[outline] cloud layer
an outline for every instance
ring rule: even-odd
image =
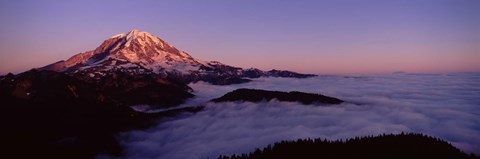
[[[303,105],[296,103],[274,101],[259,103],[208,103],[205,111],[180,118],[160,121],[158,125],[147,130],[127,132],[118,136],[127,151],[127,158],[159,158],[180,159],[215,158],[221,154],[228,155],[249,152],[277,141],[311,137],[321,137],[331,139],[337,139],[385,133],[414,132],[422,133],[439,137],[450,142],[464,151],[479,153],[480,145],[480,99],[480,74],[468,73],[457,73],[455,74],[401,74],[362,76],[322,76],[304,79],[274,78],[262,78],[250,83],[226,86],[215,86],[200,82],[190,85],[195,91],[196,97],[183,106],[200,104],[238,88],[253,88],[283,91],[298,91],[318,93],[339,98],[350,102],[345,104],[322,107]]]

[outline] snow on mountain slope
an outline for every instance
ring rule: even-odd
[[[107,63],[115,65],[115,62],[109,62],[112,61],[122,61],[136,64],[155,72],[158,73],[164,70],[172,71],[176,71],[184,73],[188,73],[199,69],[202,64],[193,58],[187,53],[180,51],[173,46],[167,43],[159,38],[154,36],[149,33],[137,30],[133,30],[128,33],[118,34],[106,40],[98,47],[94,50],[72,56],[72,57],[65,61],[61,61],[54,64],[57,67],[49,67],[50,70],[63,71],[73,68],[82,70],[87,69],[93,66],[101,66]]]
[[[41,69],[52,70],[77,75],[96,77],[117,71],[126,72],[133,74],[155,74],[167,77],[179,79],[184,82],[200,81],[199,80],[220,84],[228,84],[245,82],[249,80],[242,80],[243,77],[255,78],[260,76],[277,75],[255,69],[244,70],[241,68],[226,65],[216,61],[208,62],[196,59],[191,56],[187,53],[179,50],[161,39],[149,33],[138,30],[133,30],[126,33],[118,34],[111,37],[106,40],[98,47],[94,50],[75,55],[65,61],[60,61],[44,67]],[[295,77],[296,74],[300,77],[308,77],[294,72],[287,71],[288,77]],[[256,76],[250,76],[251,73]]]

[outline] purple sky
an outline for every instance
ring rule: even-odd
[[[135,29],[146,31],[160,37],[181,50],[188,52],[194,57],[206,60],[216,60],[231,65],[243,67],[257,67],[263,69],[287,69],[301,72],[316,73],[375,73],[399,71],[422,72],[480,71],[480,1],[476,0],[374,0],[353,0],[317,1],[289,0],[263,1],[245,0],[241,1],[225,0],[200,1],[194,0],[163,1],[151,0],[128,1],[124,0],[67,1],[62,0],[1,0],[0,5],[0,75],[9,72],[20,72],[68,58],[74,54],[94,49],[104,40],[113,35]]]

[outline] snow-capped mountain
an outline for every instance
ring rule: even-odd
[[[249,81],[243,77],[254,78],[265,76],[290,77],[295,77],[300,78],[312,76],[288,71],[283,71],[273,70],[268,72],[257,69],[244,69],[223,64],[216,61],[208,62],[194,58],[187,53],[179,50],[161,39],[147,32],[137,30],[133,30],[129,32],[115,35],[107,39],[98,47],[94,50],[75,55],[65,61],[60,61],[41,68],[47,70],[52,70],[85,77],[94,78],[100,78],[104,76],[118,71],[131,74],[154,74],[188,83],[194,81],[206,81],[215,84],[223,84],[240,83]]]

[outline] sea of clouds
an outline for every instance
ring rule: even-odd
[[[480,73],[420,74],[413,74],[401,73],[397,74],[354,76],[321,76],[303,79],[281,78],[261,78],[249,83],[225,86],[216,86],[201,82],[189,85],[195,90],[195,97],[182,106],[198,105],[202,104],[207,107],[204,111],[172,119],[159,121],[157,125],[149,129],[126,132],[119,135],[119,139],[126,150],[127,158],[207,159],[217,157],[221,154],[226,155],[248,153],[278,141],[310,137],[311,138],[343,139],[358,136],[375,135],[385,133],[416,132],[435,136],[448,141],[465,152],[480,154]],[[257,103],[246,102],[206,103],[210,99],[219,97],[228,92],[238,88],[252,88],[283,91],[298,91],[316,93],[334,97],[347,101],[345,104],[325,106],[303,105],[298,103],[273,101]]]

